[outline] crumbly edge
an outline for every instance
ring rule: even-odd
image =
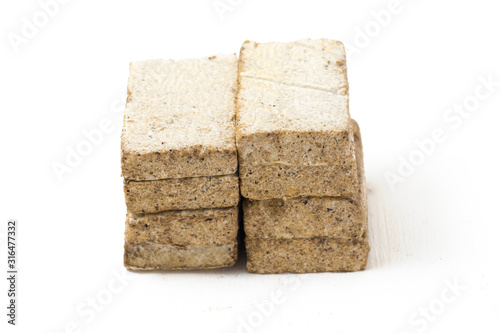
[[[243,197],[254,200],[261,200],[281,198],[291,198],[307,196],[321,196],[347,197],[354,195],[358,190],[358,183],[355,170],[355,165],[329,166],[299,166],[277,165],[267,165],[265,166],[240,166],[240,192]]]
[[[239,179],[237,174],[230,175],[166,179],[147,181],[124,181],[124,188],[125,200],[128,211],[136,214],[145,213],[157,213],[162,211],[171,210],[201,209],[210,208],[224,208],[238,205],[240,197],[239,190]]]
[[[247,251],[247,268],[249,272],[254,273],[266,274],[290,272],[295,273],[332,272],[357,271],[366,269],[368,253],[370,249],[367,240],[362,240],[348,241],[335,239],[321,238],[297,239],[256,239],[246,238],[245,240]]]
[[[325,197],[304,197],[284,200],[278,199],[259,201],[244,200],[243,204],[244,216],[244,227],[246,236],[252,238],[268,238],[291,239],[317,237],[327,237],[353,239],[362,237],[368,230],[365,222],[366,214],[358,205],[348,198]]]
[[[223,209],[208,209],[198,210],[168,211],[156,214],[142,214],[136,215],[129,212],[126,219],[125,242],[126,246],[144,243],[176,246],[199,245],[221,245],[236,242],[239,226],[239,222],[238,215],[239,211],[238,207]]]
[[[299,166],[334,165],[345,162],[345,160],[353,157],[349,152],[352,145],[352,135],[350,131],[330,131],[292,132],[288,131],[242,134],[241,128],[237,126],[237,142],[239,165],[261,165],[278,164]]]
[[[211,151],[206,151],[198,147],[191,147],[188,149],[180,151],[172,150],[174,151],[159,152],[143,154],[132,151],[127,151],[122,148],[121,158],[122,170],[122,175],[125,179],[138,181],[145,180],[155,180],[173,178],[199,177],[206,176],[227,175],[232,174],[237,172],[238,168],[237,154],[236,149],[218,149]]]
[[[253,200],[260,200],[302,197],[306,196],[331,197],[352,197],[359,194],[360,189],[358,177],[357,151],[362,164],[363,160],[362,144],[359,126],[356,121],[351,120],[349,131],[352,138],[350,147],[346,153],[347,158],[337,164],[300,166],[279,164],[257,165],[240,165],[239,171],[240,181],[240,192],[243,197]],[[363,178],[364,182],[364,168],[362,168]]]
[[[237,260],[238,254],[238,243],[214,246],[189,246],[177,247],[169,245],[155,244],[145,244],[133,246],[125,246],[124,259],[124,266],[130,270],[183,270],[212,269],[228,267],[234,266]],[[196,256],[196,252],[200,252],[208,258],[202,258],[206,262],[200,263],[200,255]],[[162,258],[162,253],[165,257]]]

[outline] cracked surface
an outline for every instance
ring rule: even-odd
[[[285,164],[299,166],[338,164],[353,156],[349,154],[349,149],[352,144],[352,137],[349,133],[348,89],[344,49],[340,42],[325,40],[305,40],[291,43],[278,43],[260,44],[252,42],[246,42],[241,49],[239,62],[236,128],[236,138],[240,165],[246,166],[251,165]]]
[[[296,86],[308,87],[314,89],[327,91],[341,95],[348,95],[348,85],[346,73],[346,61],[344,45],[340,42],[326,39],[306,39],[287,43],[259,43],[247,41],[241,46],[239,71],[241,77],[251,77],[282,82]]]

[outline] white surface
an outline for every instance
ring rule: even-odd
[[[63,332],[73,321],[81,332],[237,332],[238,325],[250,317],[255,327],[239,330],[243,332],[311,331],[352,332],[396,332],[495,331],[500,325],[499,230],[498,198],[500,164],[498,159],[500,86],[463,120],[447,110],[475,93],[481,76],[500,81],[499,61],[500,57],[498,6],[491,0],[461,1],[401,0],[400,12],[365,44],[354,41],[358,30],[376,26],[370,13],[388,8],[389,1],[221,1],[234,4],[221,21],[211,1],[70,1],[61,7],[48,24],[15,53],[6,35],[10,32],[20,33],[23,17],[32,17],[41,7],[34,1],[1,2],[0,13],[2,40],[0,74],[2,120],[0,124],[1,165],[0,218],[3,234],[8,217],[16,217],[20,225],[19,326],[11,328],[2,309],[1,332]],[[370,210],[371,252],[368,271],[349,274],[279,275],[264,276],[247,274],[241,261],[234,269],[203,272],[123,274],[134,279],[118,291],[112,272],[121,272],[125,208],[120,175],[119,136],[129,61],[153,58],[191,58],[238,51],[243,40],[284,41],[310,37],[323,37],[341,40],[360,49],[348,56],[351,114],[360,124],[364,138]],[[428,138],[439,127],[447,137],[393,192],[385,179],[385,172],[397,170],[400,155],[407,159],[416,149],[415,141]],[[63,163],[69,146],[73,150],[86,139],[82,132],[99,128],[102,119],[109,119],[112,128],[82,161],[59,181],[50,164],[56,161]],[[89,298],[110,296],[109,287],[116,291],[107,304],[92,313],[85,304]],[[430,305],[443,312],[423,324],[422,317],[415,318],[412,313]],[[446,285],[456,280],[467,288],[441,309],[441,296],[448,300],[453,296]],[[277,297],[279,302],[263,316],[258,304]],[[0,304],[6,304],[6,280],[0,279]],[[1,238],[1,267],[5,267],[5,238]]]

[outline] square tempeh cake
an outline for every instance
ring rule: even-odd
[[[228,175],[235,174],[238,168],[234,126],[235,114],[234,100],[236,91],[237,61],[236,55],[186,60],[155,60],[132,62],[128,83],[128,96],[122,134],[122,173],[124,178],[130,180],[152,180],[174,178]]]
[[[358,192],[355,157],[348,105],[348,88],[345,64],[345,50],[340,42],[325,40],[304,40],[290,43],[263,43],[247,42],[241,47],[238,78],[237,113],[236,137],[240,168],[241,190],[243,196],[252,199],[264,199],[305,196],[348,196]]]
[[[362,270],[366,267],[369,248],[367,239],[359,239],[351,240],[324,238],[314,238],[282,239],[253,239],[247,238],[245,241],[247,252],[247,268],[249,272],[254,273],[269,274],[289,272],[298,273],[330,272],[349,271],[357,271]]]
[[[227,267],[235,264],[237,257],[238,207],[221,209],[207,209],[176,211],[168,211],[156,214],[142,214],[136,215],[128,212],[126,223],[125,242],[125,265],[128,269],[141,270],[166,269],[170,270],[201,269]]]
[[[238,205],[240,197],[239,192],[239,180],[237,175],[229,175],[225,176],[214,176],[166,179],[153,181],[129,181],[125,180],[124,185],[125,199],[128,211],[136,214],[143,213],[155,213],[168,210],[199,209],[206,208],[221,208],[230,207]]]

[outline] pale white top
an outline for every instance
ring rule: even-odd
[[[238,97],[239,109],[238,126],[242,134],[283,131],[298,132],[311,132],[347,130],[349,125],[348,96],[344,95],[338,95],[328,92],[307,88],[286,85],[264,80],[251,78],[242,78]]]
[[[128,83],[129,98],[126,107],[122,140],[126,149],[142,153],[188,149],[195,146],[206,148],[235,146],[234,136],[235,98],[237,70],[237,56],[231,55],[212,58],[194,59],[176,61],[170,60],[153,60],[133,62],[130,67],[130,73]]]
[[[256,77],[297,86],[308,87],[340,94],[347,94],[348,87],[345,62],[346,58],[343,44],[338,41],[323,39],[314,40],[306,39],[293,42],[283,43],[265,43],[245,42],[241,51],[241,62],[240,77]]]
[[[240,90],[238,96],[238,127],[241,134],[283,131],[297,132],[336,131],[347,131],[349,127],[348,90],[344,47],[339,41],[321,40],[305,40],[288,43],[269,43],[259,44],[247,41],[242,48],[241,55]]]

